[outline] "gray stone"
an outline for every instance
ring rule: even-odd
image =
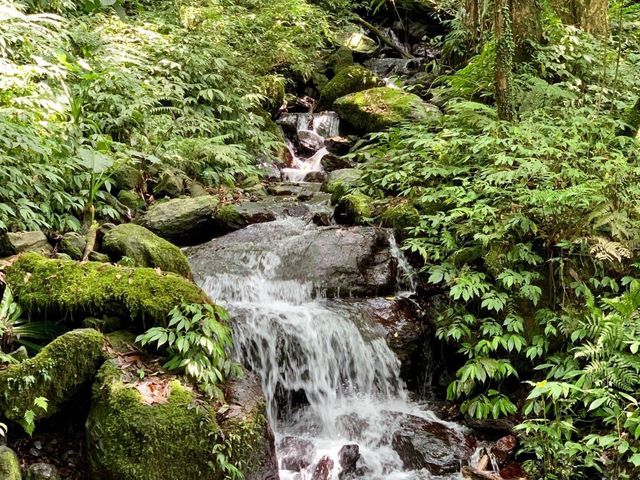
[[[27,471],[25,480],[60,480],[60,476],[56,467],[50,464],[46,463],[36,463],[31,465],[30,465]]]
[[[76,260],[80,260],[83,258],[84,252],[86,245],[86,238],[85,236],[75,232],[70,232],[63,235],[62,240],[59,247],[59,252],[68,254],[72,259]]]
[[[45,254],[49,254],[53,251],[45,234],[40,231],[29,231],[27,232],[10,232],[6,233],[0,237],[0,257],[4,257],[26,252],[37,252]]]
[[[321,149],[324,145],[324,141],[322,137],[317,133],[311,130],[300,130],[297,134],[299,144],[302,150],[310,153],[314,153]]]

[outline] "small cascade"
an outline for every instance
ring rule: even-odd
[[[292,158],[291,165],[286,168],[282,169],[284,179],[293,182],[302,182],[310,172],[322,172],[322,159],[329,153],[324,145],[325,138],[337,136],[339,131],[339,119],[335,112],[323,112],[319,113],[283,113],[278,120],[285,133],[286,145]]]
[[[286,218],[269,223],[249,226],[242,235],[234,236],[232,249],[214,243],[191,253],[191,262],[196,280],[209,295],[225,304],[234,319],[234,336],[238,359],[259,376],[268,404],[268,417],[275,432],[282,480],[338,480],[344,478],[378,480],[459,479],[462,459],[471,457],[472,448],[462,427],[439,419],[425,406],[411,401],[400,375],[400,364],[377,325],[365,314],[361,303],[323,297],[308,279],[306,256],[312,254],[307,238],[323,231],[334,232],[336,228],[308,225],[300,219]],[[390,235],[388,244],[402,273],[402,289],[407,291],[413,286],[411,269]],[[413,463],[416,450],[424,451],[429,460]],[[211,256],[221,256],[212,262]]]

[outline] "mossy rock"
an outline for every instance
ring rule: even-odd
[[[377,76],[370,70],[364,67],[353,65],[355,66],[346,67],[340,70],[324,87],[321,91],[321,105],[328,108],[332,106],[335,100],[346,95],[375,87],[381,85],[381,83]]]
[[[15,452],[6,446],[0,446],[0,479],[5,480],[22,480],[21,474],[20,463]]]
[[[47,345],[34,357],[0,371],[0,409],[6,418],[16,421],[22,420],[25,412],[31,409],[35,414],[37,419],[49,417],[55,413],[78,392],[81,386],[92,380],[104,359],[104,336],[94,329],[79,329],[65,333]],[[48,401],[47,411],[34,406],[34,400],[39,397],[45,397]]]
[[[353,168],[335,170],[329,173],[327,179],[321,186],[321,191],[327,193],[331,194],[331,204],[337,204],[341,197],[345,195],[350,188],[358,182],[361,176],[361,170]]]
[[[218,197],[208,195],[192,198],[180,198],[154,204],[143,216],[135,221],[159,236],[179,245],[186,244],[193,244],[210,239],[214,236],[210,230],[214,225],[213,214],[218,203]]]
[[[165,170],[159,175],[158,180],[152,191],[157,199],[163,196],[171,198],[176,198],[187,192],[187,186],[190,182],[190,180],[182,171],[176,170]]]
[[[344,68],[354,65],[353,55],[352,51],[346,47],[342,46],[326,58],[327,66],[333,71],[334,75]]]
[[[244,412],[236,423],[233,418],[218,422],[222,416],[212,404],[199,397],[191,387],[176,379],[169,382],[167,399],[149,404],[112,359],[108,360],[101,369],[94,385],[92,406],[86,426],[88,455],[92,480],[165,480],[221,479],[226,478],[216,459],[215,446],[226,438],[230,443],[229,462],[239,467],[247,479],[264,478],[265,469],[270,469],[270,459],[273,443],[265,433],[268,429],[263,402]],[[224,415],[226,419],[234,411],[232,406]]]
[[[222,233],[226,233],[243,228],[251,224],[268,222],[276,219],[276,210],[273,201],[267,200],[256,202],[244,202],[237,204],[230,204],[218,209],[215,215],[216,221],[216,230]]]
[[[372,204],[372,199],[363,193],[355,192],[342,196],[339,200],[334,211],[334,218],[338,224],[359,225],[368,223],[373,215]]]
[[[118,193],[117,200],[121,203],[133,211],[141,210],[146,206],[146,202],[136,191],[130,190],[122,190]]]
[[[114,263],[125,257],[129,257],[133,262],[133,266],[159,268],[164,271],[176,273],[187,278],[192,278],[191,269],[187,259],[183,252],[176,246],[145,228],[139,225],[129,223],[119,225],[107,232],[102,241],[102,248]]]
[[[380,216],[381,223],[385,227],[392,228],[397,231],[402,231],[408,228],[416,226],[420,220],[420,215],[417,209],[409,203],[403,202],[404,203],[393,204],[386,207]]]
[[[173,273],[163,273],[150,268],[129,268],[94,262],[82,263],[62,260],[49,260],[37,254],[30,253],[23,255],[6,269],[6,279],[17,301],[31,316],[41,318],[49,316],[57,319],[68,317],[81,320],[87,317],[115,316],[131,319],[137,329],[159,324],[165,324],[170,310],[182,303],[204,303],[209,301],[203,291],[193,283]]]
[[[386,87],[378,87],[350,94],[340,98],[334,102],[334,108],[340,116],[360,132],[371,132],[380,131],[403,122],[426,122],[433,121],[442,114],[438,108],[423,101],[418,96],[396,88]]]
[[[5,257],[24,252],[37,252],[45,254],[51,253],[52,249],[45,234],[40,231],[28,231],[26,232],[11,232],[3,234],[0,238],[0,257]]]
[[[73,259],[78,260],[82,260],[86,246],[86,237],[78,233],[74,232],[69,232],[64,234],[60,243],[59,251],[68,255]]]
[[[142,175],[139,169],[129,164],[124,164],[115,170],[115,172],[111,175],[117,187],[124,190],[135,190],[142,182]]]

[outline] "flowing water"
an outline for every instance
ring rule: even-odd
[[[348,477],[374,480],[401,479],[462,478],[456,473],[434,477],[425,469],[406,469],[396,450],[393,433],[403,423],[426,422],[444,426],[453,445],[465,443],[464,431],[457,425],[440,421],[428,409],[411,401],[399,374],[401,365],[379,332],[358,307],[342,301],[320,297],[305,271],[294,271],[305,268],[305,255],[313,254],[306,247],[303,235],[316,227],[298,219],[287,218],[268,223],[245,228],[252,240],[228,252],[214,245],[191,257],[196,280],[211,297],[225,304],[234,319],[234,337],[239,359],[260,378],[267,401],[269,419],[275,431],[281,468],[280,477],[284,480],[310,480],[325,456],[334,462],[328,478],[336,480],[340,477],[339,451],[346,444],[358,444],[360,456],[355,473]],[[284,460],[289,453],[283,446],[290,437],[312,447],[311,464],[298,473],[284,469]],[[210,256],[222,256],[213,268],[209,262]],[[401,255],[393,242],[394,255]],[[439,458],[451,452],[438,452]],[[269,232],[285,231],[279,236]],[[406,289],[412,283],[404,281]]]

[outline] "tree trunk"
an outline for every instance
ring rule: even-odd
[[[609,0],[552,0],[551,4],[555,12],[565,24],[574,25],[596,36],[608,36],[609,32],[609,18],[608,14],[609,4]]]
[[[510,11],[507,0],[495,0],[494,11],[494,28],[496,43],[495,82],[495,96],[499,119],[510,121],[513,117],[513,108],[511,94],[511,83],[510,79],[512,74],[514,51],[514,44],[511,29],[511,24]]]

